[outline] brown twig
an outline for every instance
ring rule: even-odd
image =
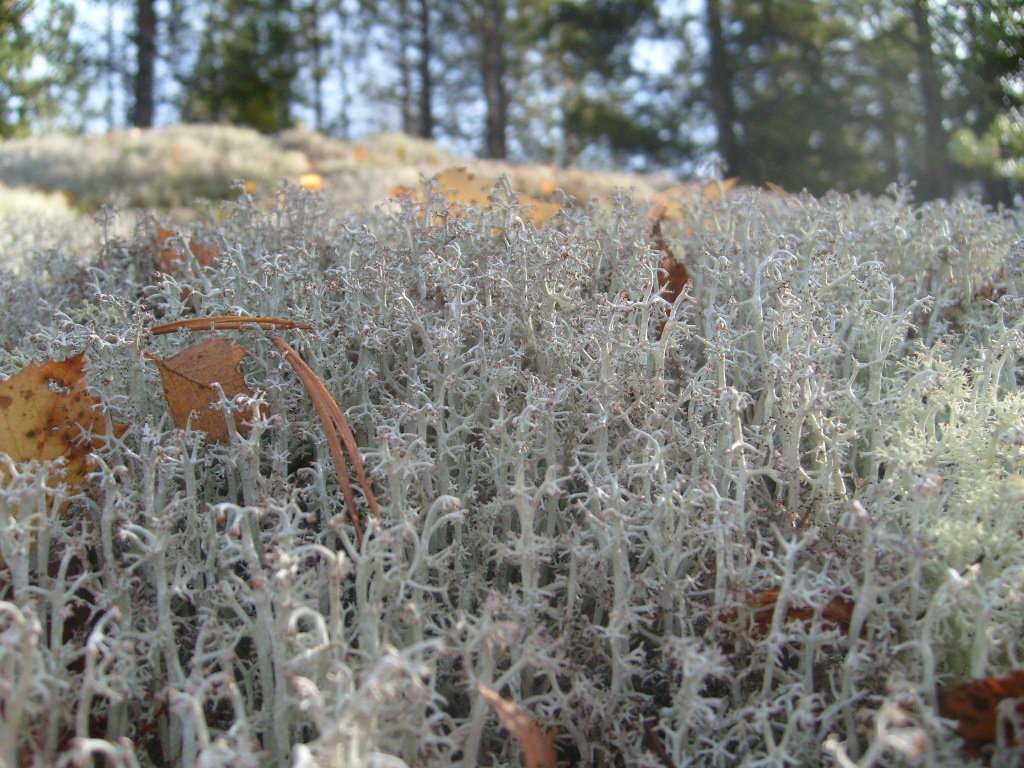
[[[365,473],[356,441],[345,416],[320,379],[291,346],[279,336],[272,334],[271,339],[284,354],[286,359],[296,372],[312,399],[324,428],[349,515],[355,529],[357,542],[362,541],[362,532],[342,446],[347,450],[372,513],[377,517],[381,515],[377,501]]]
[[[240,329],[248,325],[255,325],[264,330],[285,329],[299,329],[310,330],[312,326],[286,319],[277,318],[222,315],[202,318],[194,318],[175,321],[155,326],[151,329],[151,333],[158,335],[170,333],[180,329],[195,330],[207,330]]]

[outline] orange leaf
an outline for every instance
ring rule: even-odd
[[[0,446],[13,461],[50,460],[64,457],[67,463],[64,478],[69,485],[82,486],[91,467],[90,454],[104,445],[102,438],[106,433],[105,421],[99,406],[101,401],[88,392],[84,368],[84,352],[64,361],[50,360],[41,365],[32,362],[0,384]],[[116,435],[122,434],[127,426],[114,424]],[[85,433],[92,433],[97,436],[89,439]]]
[[[354,159],[358,162],[362,162],[367,160],[369,156],[369,152],[363,147],[359,147],[354,150],[353,155]]]
[[[539,186],[539,193],[544,196],[553,196],[557,190],[557,186],[553,180],[543,180]]]
[[[228,426],[223,412],[214,406],[220,399],[214,383],[219,383],[228,399],[240,394],[253,396],[237,366],[248,352],[225,337],[216,337],[187,348],[172,358],[160,359],[147,352],[146,355],[156,363],[162,377],[164,393],[176,425],[184,429],[193,413],[192,429],[205,431],[209,441],[226,442],[229,438]],[[236,411],[233,415],[239,432],[247,435],[248,429],[243,422],[250,414]]]
[[[181,249],[179,245],[169,242],[174,238],[178,237],[179,233],[175,230],[159,227],[156,233],[156,244],[160,254],[160,266],[162,271],[168,274],[172,274],[178,271],[182,264],[187,263],[187,256]],[[215,257],[220,253],[219,249],[202,245],[190,237],[188,247],[198,263],[202,266],[207,267],[211,266]]]
[[[943,687],[937,690],[938,709],[941,716],[958,722],[955,732],[965,740],[965,749],[975,754],[981,754],[986,746],[996,743],[999,704],[1005,699],[1022,699],[1015,704],[1017,714],[1024,718],[1024,669],[1018,669],[1001,678],[989,677]],[[1006,735],[1007,743],[1013,745],[1012,729]]]
[[[544,733],[533,718],[521,712],[513,702],[502,698],[496,691],[478,682],[477,689],[490,706],[496,711],[505,727],[518,739],[523,750],[525,768],[556,768],[557,756],[554,744],[556,733],[552,731]]]

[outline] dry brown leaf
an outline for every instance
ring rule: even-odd
[[[754,639],[764,638],[770,631],[780,591],[776,589],[766,589],[748,593],[746,603],[751,612],[750,637]],[[835,596],[821,609],[820,616],[823,623],[845,634],[849,631],[855,602],[845,597]],[[808,605],[788,605],[783,621],[784,625],[794,622],[811,622],[817,614],[817,609]],[[726,624],[735,624],[739,614],[734,608],[719,612],[719,620]],[[724,651],[731,653],[733,649],[731,642],[722,643]]]
[[[92,464],[90,454],[103,446],[106,427],[99,400],[88,392],[84,368],[84,352],[63,361],[50,360],[41,365],[32,362],[0,384],[0,447],[14,461],[53,460],[63,456],[67,463],[63,478],[69,485],[82,486]],[[115,435],[121,435],[127,426],[114,424]],[[86,433],[93,433],[95,437],[86,437]]]
[[[533,718],[521,712],[513,702],[502,698],[496,691],[478,682],[477,688],[486,701],[498,714],[503,724],[518,740],[523,750],[525,768],[555,768],[557,763],[557,755],[554,745],[556,734],[553,730],[545,734]]]
[[[1018,669],[1001,678],[989,677],[943,687],[936,692],[940,716],[957,721],[956,733],[964,739],[966,750],[976,755],[982,755],[990,745],[996,743],[1000,703],[1008,699],[1019,699],[1014,708],[1019,717],[1024,717],[1024,669]],[[1011,745],[1015,743],[1011,728],[1005,735],[1007,744]]]
[[[1000,266],[990,281],[986,283],[976,290],[974,294],[975,298],[985,299],[994,301],[1003,297],[1007,292],[1007,286],[1005,270],[1005,266]]]
[[[790,198],[794,196],[779,185],[774,183],[770,181],[766,181],[765,184],[766,188],[784,198]]]
[[[147,352],[146,355],[156,363],[162,378],[164,393],[176,425],[184,429],[192,416],[191,429],[205,431],[208,441],[225,442],[229,440],[229,430],[223,411],[214,406],[221,399],[213,383],[218,382],[229,400],[239,394],[253,395],[237,367],[248,351],[225,337],[216,337],[187,348],[172,358],[160,359]],[[240,433],[247,434],[249,429],[244,423],[252,415],[247,411],[234,411],[235,424]]]
[[[691,278],[686,264],[677,258],[670,249],[664,236],[662,229],[663,215],[659,214],[654,217],[652,225],[652,236],[655,245],[662,253],[659,263],[658,280],[661,289],[660,294],[669,304],[673,306],[677,298]],[[661,338],[665,324],[664,320],[657,329],[657,339]],[[671,312],[671,306],[668,311]]]
[[[179,244],[173,241],[180,235],[177,231],[159,226],[156,233],[156,243],[160,256],[160,269],[167,274],[172,274],[178,271],[182,265],[187,263],[187,256],[182,250]],[[215,257],[220,253],[219,249],[202,245],[193,238],[189,238],[188,247],[198,263],[202,266],[207,267],[211,266]]]

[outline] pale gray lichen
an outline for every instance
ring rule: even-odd
[[[244,197],[201,231],[223,254],[200,274],[152,275],[151,228],[130,241],[108,241],[104,255],[86,272],[74,264],[42,287],[6,278],[1,288],[24,308],[0,320],[0,370],[9,375],[26,361],[87,352],[90,381],[112,420],[131,425],[100,457],[91,487],[81,493],[46,488],[46,466],[16,468],[0,497],[1,546],[9,570],[0,615],[0,765],[75,764],[217,766],[461,766],[518,764],[519,750],[475,691],[480,682],[516,700],[583,766],[660,766],[650,732],[676,766],[955,765],[971,763],[935,710],[934,685],[1021,666],[1022,576],[1022,226],[1015,213],[992,213],[969,201],[913,207],[898,189],[889,198],[772,198],[748,192],[709,207],[691,206],[665,232],[694,277],[666,324],[647,219],[625,196],[613,208],[577,207],[539,231],[512,205],[427,224],[412,204],[351,213],[332,210],[319,198],[293,190],[267,213]],[[195,313],[289,317],[315,329],[288,335],[352,422],[383,513],[356,546],[313,404],[264,332],[235,332],[258,414],[249,433],[221,446],[172,427],[148,351],[164,358],[197,339],[184,333],[152,338],[149,326]],[[853,603],[849,627],[784,620],[787,606],[823,607],[839,595]],[[762,637],[749,626],[749,594],[778,588],[778,609]],[[979,289],[1000,280],[999,296]]]

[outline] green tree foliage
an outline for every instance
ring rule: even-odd
[[[0,138],[24,135],[46,124],[60,112],[62,94],[74,85],[79,69],[76,64],[80,59],[80,48],[69,41],[70,32],[75,16],[72,4],[54,0],[42,8],[29,0],[3,0],[0,4]]]
[[[912,63],[908,50],[893,56],[891,14],[864,18],[864,2],[821,3],[814,0],[746,0],[722,4],[725,54],[729,62],[741,166],[730,169],[752,184],[773,181],[784,186],[822,192],[835,187],[878,190],[894,178],[901,160],[895,147],[900,142],[886,132],[899,128],[905,119],[895,93],[885,92],[891,80],[879,81],[879,67],[885,67],[888,77],[904,84],[900,97],[907,102],[906,85]],[[713,102],[717,95],[710,91],[707,98]]]
[[[252,127],[263,132],[273,132],[293,125],[292,106],[297,102],[296,83],[299,67],[295,42],[300,38],[297,29],[297,20],[289,0],[216,0],[209,5],[206,24],[194,66],[183,85],[182,116],[184,120],[202,122],[223,122]]]
[[[572,162],[590,147],[599,146],[620,164],[636,157],[659,158],[675,146],[671,144],[674,132],[650,102],[635,97],[653,85],[634,65],[633,54],[637,44],[661,34],[658,24],[658,4],[653,0],[595,0],[591,2],[557,0],[548,5],[542,29],[545,39],[545,66],[554,71],[559,92],[560,123],[558,127],[565,145],[565,160]]]
[[[721,18],[720,40],[709,35],[710,65],[703,96],[718,124],[718,149],[730,170],[749,182],[773,181],[787,187],[806,188],[818,193],[835,188],[878,192],[895,180],[916,180],[921,198],[949,195],[955,183],[986,175],[985,188],[991,201],[1009,201],[1009,186],[998,183],[1017,176],[1021,97],[1024,93],[1022,3],[985,0],[964,4],[906,0],[707,0],[708,19]]]
[[[949,16],[947,26],[952,37],[951,58],[960,86],[955,104],[961,124],[953,137],[953,157],[974,175],[980,175],[987,198],[992,202],[1009,202],[1012,190],[1024,181],[1024,24],[1024,3],[1019,0],[977,0]]]

